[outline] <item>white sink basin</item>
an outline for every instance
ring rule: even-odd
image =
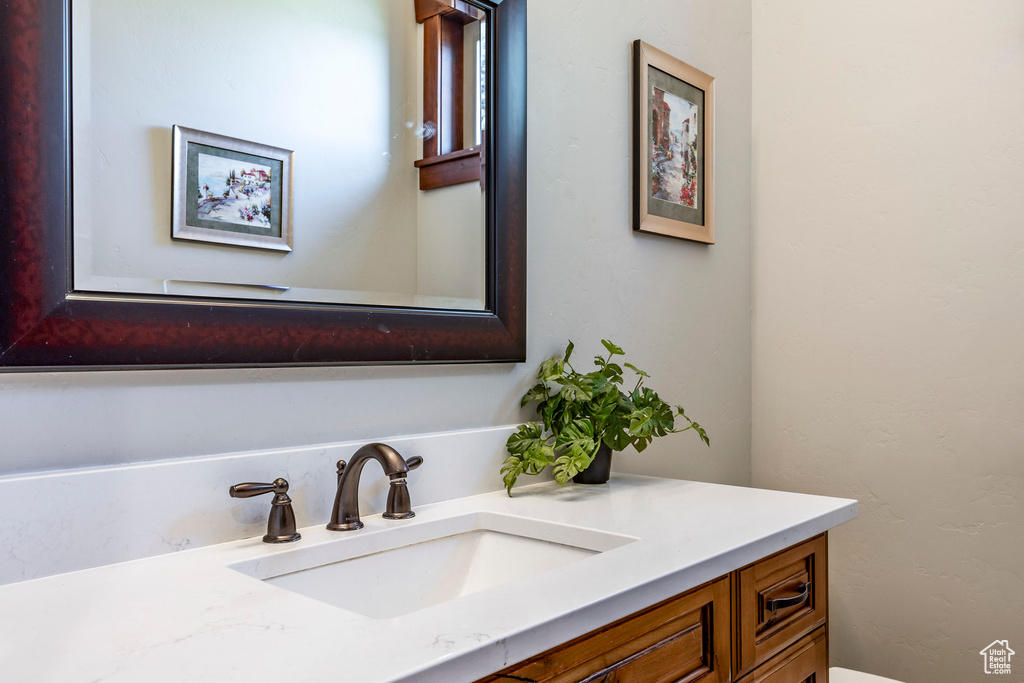
[[[495,513],[482,512],[420,523],[398,522],[386,530],[363,530],[317,546],[301,547],[232,565],[233,569],[273,585],[374,619],[392,618],[541,573],[631,543],[635,538],[596,530]]]

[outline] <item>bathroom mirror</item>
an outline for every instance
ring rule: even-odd
[[[525,356],[525,0],[368,0],[271,3],[256,13],[253,2],[142,2],[126,14],[122,5],[101,0],[14,0],[0,8],[2,71],[11,87],[1,94],[0,200],[6,208],[0,226],[0,366],[6,369],[245,366],[381,363],[522,361]],[[198,206],[208,233],[227,240],[184,240],[170,232],[174,207]],[[249,236],[265,229],[284,235],[283,225],[292,227],[287,247],[263,248]],[[275,166],[268,150],[292,152],[293,165]],[[206,135],[182,143],[173,135],[174,125]]]

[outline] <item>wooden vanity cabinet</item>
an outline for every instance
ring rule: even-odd
[[[739,679],[737,683],[828,683],[828,657],[826,628],[823,626],[786,648],[776,656],[758,666],[750,673]]]
[[[729,682],[730,582],[727,576],[672,598],[482,680],[487,681],[529,681],[537,683],[575,683],[581,681],[625,681],[725,683]]]
[[[763,559],[480,680],[478,683],[525,681],[536,683],[733,683],[827,683],[827,537],[823,534]]]
[[[737,612],[733,641],[734,671],[742,674],[770,658],[803,635],[825,624],[827,612],[827,549],[826,536],[822,535],[773,555],[734,572]]]

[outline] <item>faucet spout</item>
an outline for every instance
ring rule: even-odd
[[[326,529],[337,531],[355,530],[364,527],[359,517],[358,500],[358,491],[360,478],[363,467],[370,460],[377,460],[391,481],[385,518],[398,519],[413,517],[406,481],[407,473],[422,463],[422,458],[417,457],[411,458],[407,462],[394,448],[382,443],[372,443],[361,447],[355,452],[347,465],[343,462],[339,463],[338,486],[331,519]]]

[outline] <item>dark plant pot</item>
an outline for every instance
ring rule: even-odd
[[[611,471],[612,449],[607,445],[602,443],[589,467],[573,477],[573,482],[579,484],[604,484],[609,480]]]

